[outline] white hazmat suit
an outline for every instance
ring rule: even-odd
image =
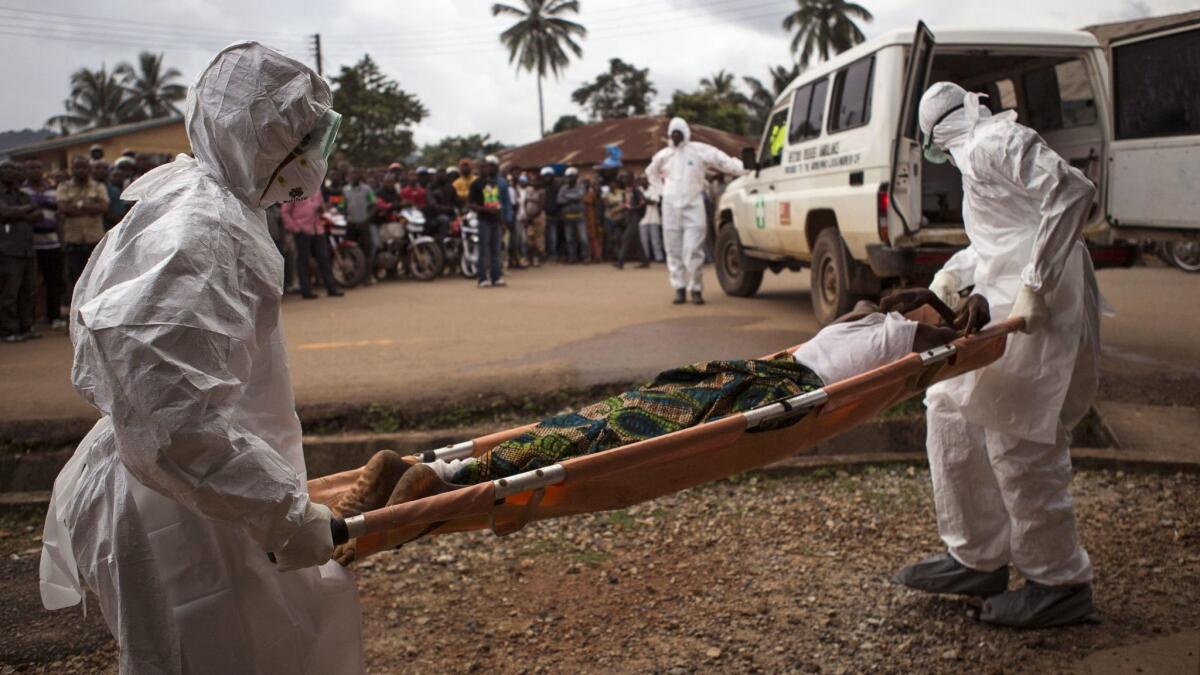
[[[931,387],[927,392],[928,448],[940,535],[956,560],[971,569],[986,572],[1014,564],[1025,578],[1046,586],[1082,585],[1092,580],[1092,567],[1079,539],[1070,496],[1070,432],[1086,413],[1097,389],[1099,354],[1099,293],[1088,251],[1079,236],[1096,193],[1092,182],[1046,145],[1036,132],[1017,123],[1013,112],[992,116],[975,96],[950,83],[937,83],[926,92],[920,106],[921,129],[950,154],[963,176],[963,220],[970,245],[950,258],[931,287],[949,301],[957,300],[955,292],[971,286],[988,300],[993,317],[1018,316],[1029,318],[1031,332],[1011,336],[1005,354],[992,365]],[[1043,309],[1031,313],[1030,302]]]
[[[658,190],[662,197],[662,219],[664,244],[671,286],[678,292],[687,290],[698,294],[702,289],[706,216],[703,195],[706,185],[705,174],[709,169],[736,176],[746,173],[741,161],[727,155],[711,145],[690,140],[690,130],[685,120],[676,116],[669,121],[668,132],[681,131],[684,141],[678,145],[670,145],[656,153],[645,172],[651,187]]]
[[[286,552],[289,541],[311,537],[305,465],[280,323],[283,262],[269,235],[260,199],[273,173],[331,106],[327,83],[303,64],[255,43],[239,43],[217,54],[188,93],[185,124],[195,159],[183,155],[137,180],[122,196],[138,202],[122,222],[102,240],[79,280],[72,303],[73,385],[102,415],[56,480],[46,523],[40,573],[43,602],[51,610],[79,603],[84,584],[97,595],[106,623],[120,645],[122,673],[361,673],[360,613],[353,576],[336,563],[285,572],[268,561],[266,551]]]

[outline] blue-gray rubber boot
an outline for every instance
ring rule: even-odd
[[[1022,588],[990,597],[984,602],[979,620],[989,623],[1020,628],[1044,628],[1086,623],[1099,623],[1100,619],[1094,608],[1091,583],[1061,586],[1049,586],[1029,581]]]
[[[894,583],[924,592],[986,597],[1003,593],[1007,588],[1009,577],[1007,565],[991,572],[984,572],[971,569],[962,564],[947,552],[933,556],[902,569],[891,579]]]

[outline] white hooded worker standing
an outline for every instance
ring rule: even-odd
[[[263,207],[309,196],[319,190],[339,122],[327,84],[307,66],[259,44],[248,42],[229,46],[213,59],[187,94],[185,126],[196,159],[183,155],[141,177],[122,194],[137,205],[101,242],[81,277],[72,301],[73,385],[102,415],[55,482],[46,523],[40,573],[43,604],[51,610],[79,603],[84,585],[96,594],[106,623],[119,644],[121,673],[361,673],[360,611],[353,576],[330,559],[333,548],[329,509],[309,501],[301,439],[280,324],[283,260],[269,236]]]
[[[989,301],[993,316],[1024,318],[1024,333],[1012,336],[1003,357],[990,366],[929,388],[926,399],[928,430],[927,442],[939,532],[949,552],[902,569],[895,581],[923,591],[985,596],[981,620],[1016,627],[1043,627],[1093,621],[1092,566],[1080,542],[1070,496],[1070,433],[1089,408],[1098,385],[1100,296],[1090,258],[1080,234],[1095,196],[1095,185],[1046,145],[1036,132],[1016,122],[1012,111],[992,116],[976,95],[945,81],[928,88],[920,103],[919,118],[927,159],[936,162],[950,158],[963,175],[964,223],[970,246],[954,255],[936,276],[930,288],[950,305],[970,286]],[[1019,590],[1007,591],[1011,562],[1027,581]]]
[[[737,176],[747,173],[740,161],[727,155],[711,145],[690,140],[690,130],[685,120],[677,116],[669,121],[668,130],[671,144],[656,153],[646,171],[648,181],[661,195],[664,246],[671,285],[675,290],[674,304],[684,304],[690,291],[692,303],[703,304],[702,283],[706,229],[706,212],[703,199],[708,169]]]

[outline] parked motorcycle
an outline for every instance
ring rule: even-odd
[[[460,218],[461,249],[460,266],[461,273],[465,278],[472,279],[476,277],[477,273],[480,247],[479,238],[479,228],[477,215],[472,211],[468,210]]]
[[[419,208],[408,207],[402,209],[388,208],[382,212],[383,221],[380,226],[380,242],[374,270],[375,277],[380,280],[392,276],[405,274],[421,281],[430,281],[440,275],[444,261],[442,248],[435,238],[425,234],[425,217]]]
[[[445,236],[442,241],[443,257],[444,257],[443,274],[450,275],[459,274],[463,252],[463,242],[461,233],[462,217],[457,217],[449,223]]]
[[[347,221],[345,215],[336,209],[328,209],[321,215],[330,252],[334,279],[341,288],[353,288],[365,282],[368,273],[365,255],[357,243],[347,238]],[[310,266],[312,270],[304,272],[315,274],[316,269],[314,261]]]

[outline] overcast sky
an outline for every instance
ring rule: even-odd
[[[370,53],[403,88],[418,95],[431,113],[414,131],[419,144],[453,134],[488,133],[505,143],[518,144],[538,138],[536,79],[511,67],[496,35],[513,20],[490,16],[491,2],[480,0],[255,0],[103,0],[99,2],[0,0],[0,83],[5,94],[0,111],[0,131],[41,126],[48,117],[59,113],[69,90],[69,73],[82,66],[97,67],[134,59],[140,48],[163,52],[168,65],[178,68],[189,85],[214,52],[236,39],[257,39],[312,64],[309,42],[311,34],[321,32],[326,75]],[[658,110],[675,89],[694,89],[699,79],[720,69],[765,79],[769,66],[790,61],[790,37],[779,24],[796,0],[582,0],[580,20],[588,29],[583,58],[572,63],[560,80],[546,80],[546,127],[563,114],[585,115],[570,100],[571,91],[607,68],[608,59],[617,57],[650,70]],[[974,26],[1066,28],[1194,9],[1196,0],[924,0],[860,0],[876,17],[862,27],[868,37],[925,20],[932,28]]]

